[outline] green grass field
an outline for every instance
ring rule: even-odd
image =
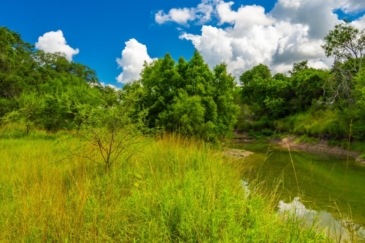
[[[294,219],[287,221],[277,213],[277,209],[272,200],[275,195],[263,194],[258,187],[251,188],[251,194],[247,197],[241,182],[240,166],[242,162],[224,157],[223,153],[212,148],[208,144],[172,135],[167,135],[156,138],[139,138],[139,143],[121,156],[110,172],[106,173],[104,168],[80,156],[84,150],[74,153],[81,143],[78,139],[66,133],[56,135],[42,134],[13,139],[9,138],[0,139],[0,242],[276,242],[330,242],[324,235],[313,227],[302,227],[302,223]],[[133,156],[126,160],[132,150]],[[99,159],[95,153],[95,162]]]

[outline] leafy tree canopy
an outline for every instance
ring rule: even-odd
[[[365,30],[359,30],[347,23],[336,25],[334,29],[329,32],[325,38],[326,44],[322,46],[327,56],[333,56],[335,59],[332,69],[334,76],[333,78],[328,80],[328,84],[326,85],[327,99],[327,104],[334,104],[338,99],[343,103],[351,104],[357,102],[352,91],[354,88],[354,81],[353,77],[359,72],[360,72],[364,65],[365,43]]]
[[[99,107],[103,105],[112,105],[110,99],[116,99],[116,97],[110,98],[108,90],[100,85],[97,77],[95,71],[82,64],[68,61],[62,53],[46,53],[39,50],[35,50],[31,44],[24,42],[19,34],[4,27],[0,27],[0,119],[4,122],[8,121],[25,123],[28,128],[37,127],[52,130],[64,129],[77,127],[81,122],[77,119],[80,106],[88,105],[94,107]]]
[[[149,109],[146,118],[148,126],[152,128],[162,128],[169,132],[176,132],[191,136],[196,136],[208,140],[214,140],[219,137],[223,137],[230,133],[233,129],[238,111],[238,106],[233,103],[233,94],[235,86],[234,77],[227,73],[225,64],[218,65],[211,71],[198,51],[195,51],[193,56],[188,62],[181,57],[176,65],[174,61],[169,54],[145,67],[141,74],[141,79],[132,84],[128,85],[124,88],[124,92],[135,92],[140,98],[135,104],[140,110]]]

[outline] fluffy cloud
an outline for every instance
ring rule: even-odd
[[[359,19],[351,23],[357,28],[360,29],[365,29],[365,15],[363,16]]]
[[[261,6],[253,5],[240,6],[235,10],[231,9],[235,2],[227,2],[223,0],[209,1],[204,0],[201,4],[212,7],[209,13],[210,18],[215,17],[219,24],[215,26],[203,24],[200,34],[191,34],[186,31],[181,34],[179,38],[191,41],[195,48],[200,51],[204,58],[211,67],[222,62],[227,63],[228,70],[237,77],[245,71],[260,63],[268,65],[273,72],[286,72],[291,69],[293,63],[308,60],[309,65],[318,68],[327,68],[331,66],[332,60],[325,57],[325,53],[321,47],[324,43],[323,38],[335,25],[341,22],[333,11],[339,9],[347,13],[355,13],[365,8],[365,1],[351,0],[278,0],[274,7],[269,13],[265,13],[265,9]],[[197,12],[198,7],[189,9],[190,18],[185,21],[201,21],[193,13]],[[365,15],[352,23],[355,27],[365,28]],[[178,22],[169,17],[168,21]]]
[[[337,15],[333,13],[333,9],[341,9],[344,1],[342,0],[324,0],[320,1],[310,0],[279,0],[270,14],[278,21],[286,21],[292,24],[300,24],[308,26],[308,35],[312,38],[321,38],[336,24],[340,22]]]
[[[123,83],[127,83],[139,79],[141,72],[143,68],[144,62],[150,63],[154,60],[148,55],[146,46],[140,43],[135,39],[131,39],[126,42],[126,46],[121,54],[121,58],[116,59],[118,66],[122,68],[123,72],[116,78],[118,82]]]
[[[189,21],[199,20],[197,21],[200,23],[204,23],[209,21],[214,10],[213,6],[216,1],[217,0],[202,0],[202,4],[201,2],[196,8],[175,8],[171,9],[168,13],[163,13],[165,12],[161,10],[159,11],[155,14],[155,20],[158,24],[162,24],[168,22],[175,22],[179,24],[187,25]]]
[[[74,55],[75,55],[79,53],[79,49],[74,49],[68,45],[67,44],[66,40],[63,35],[63,32],[60,30],[56,31],[51,31],[46,33],[38,38],[38,42],[35,43],[35,47],[40,50],[42,50],[49,53],[54,53],[59,52],[64,54],[67,59],[67,60],[72,61],[73,54]]]
[[[358,12],[364,10],[365,8],[365,2],[363,1],[355,0],[351,0],[345,1],[337,0],[335,1],[340,2],[341,6],[340,8],[345,12],[348,13]]]
[[[265,26],[270,25],[274,23],[274,19],[269,16],[265,14],[265,9],[262,7],[257,5],[240,7],[237,11],[232,11],[231,8],[234,3],[229,1],[228,3],[221,1],[216,7],[217,13],[219,17],[220,24],[228,23],[234,25],[234,29],[238,30],[244,30],[256,25]]]
[[[182,8],[184,9],[171,9],[168,14],[166,14],[162,11],[157,12],[155,16],[155,21],[160,24],[171,21],[171,22],[175,22],[181,24],[186,24],[188,21],[196,19],[195,18],[194,10],[193,12],[192,10],[187,8]]]

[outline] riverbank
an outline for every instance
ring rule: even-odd
[[[227,157],[240,158],[245,158],[253,154],[253,152],[249,151],[247,151],[239,149],[228,149],[224,151],[224,155]]]
[[[284,136],[285,137],[279,138],[269,139],[271,143],[287,149],[288,147],[292,150],[297,150],[306,152],[319,153],[323,153],[332,155],[343,156],[348,156],[355,159],[357,163],[358,162],[365,165],[365,157],[361,155],[365,154],[365,151],[361,152],[350,149],[350,150],[344,148],[340,146],[332,146],[328,145],[329,141],[324,139],[317,139],[310,142],[306,142],[300,137],[292,135]],[[247,136],[247,133],[236,134],[236,132],[234,140],[238,142],[248,143],[253,142],[258,140]]]
[[[319,141],[315,143],[311,143],[301,142],[299,137],[293,136],[289,136],[281,139],[272,139],[271,142],[284,148],[289,148],[292,150],[298,150],[308,152],[322,153],[334,155],[344,156],[348,156],[355,159],[358,163],[365,164],[365,159],[361,158],[361,153],[356,151],[352,151],[339,146],[330,146],[328,145],[328,141],[324,140],[319,140]]]

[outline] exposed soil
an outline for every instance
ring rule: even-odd
[[[233,157],[240,158],[244,158],[253,154],[253,152],[237,149],[228,149],[223,153],[228,157]]]
[[[300,142],[296,142],[296,137],[292,136],[290,136],[280,140],[272,140],[273,143],[283,147],[288,149],[288,147],[292,150],[297,150],[309,152],[314,152],[330,154],[336,155],[349,156],[356,159],[356,161],[360,163],[365,164],[365,160],[360,158],[359,159],[360,154],[359,152],[351,151],[349,151],[341,147],[335,146],[329,146],[327,145],[327,141],[323,140],[320,140],[319,143],[315,144],[304,143]]]

